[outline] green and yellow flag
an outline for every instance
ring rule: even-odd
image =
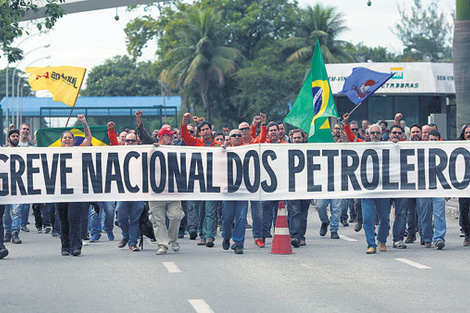
[[[82,143],[85,138],[85,135],[82,127],[66,127],[62,128],[49,128],[39,129],[36,134],[37,144],[38,147],[61,147],[60,137],[64,131],[71,131],[74,135],[75,141],[75,145],[78,146]],[[107,126],[89,126],[92,134],[92,146],[102,146],[110,144],[108,135],[107,130]]]
[[[295,101],[291,110],[284,120],[287,123],[303,130],[308,133],[308,142],[334,142],[332,135],[328,117],[338,117],[337,111],[329,82],[328,77],[321,52],[321,48],[319,42],[317,42],[311,64],[311,69]]]
[[[86,70],[85,68],[81,68],[68,66],[62,66],[58,67],[30,67],[26,68],[26,73],[31,73],[28,81],[33,90],[49,90],[53,96],[53,101],[62,102],[69,106],[74,106],[80,90]]]

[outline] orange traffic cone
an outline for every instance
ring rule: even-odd
[[[272,249],[271,254],[293,254],[292,248],[290,240],[290,236],[287,219],[287,212],[283,201],[279,201],[277,218],[276,223],[272,245]]]

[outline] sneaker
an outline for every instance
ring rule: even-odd
[[[304,240],[300,240],[299,244],[301,245],[299,246],[306,246],[306,241]]]
[[[273,236],[269,233],[268,233],[264,236],[267,238],[273,238]]]
[[[470,237],[468,236],[467,235],[464,239],[463,244],[463,246],[470,246]]]
[[[64,256],[69,256],[70,254],[70,252],[65,250],[63,251],[61,251],[61,255]]]
[[[243,254],[244,252],[243,248],[242,246],[237,244],[235,247],[234,252],[236,254]]]
[[[22,242],[20,238],[19,240],[18,233],[14,232],[16,233],[13,233],[11,238],[11,242],[15,244],[21,244]]]
[[[162,255],[167,253],[168,249],[168,247],[164,245],[159,245],[156,252],[156,255]]]
[[[0,259],[2,259],[6,257],[9,253],[9,252],[6,248],[2,248],[1,250],[0,248]]]
[[[465,234],[461,229],[459,237],[463,237],[461,238],[465,237]]]
[[[137,252],[140,251],[140,248],[135,245],[131,245],[130,247],[129,245],[129,250],[133,252]]]
[[[291,245],[296,248],[298,248],[300,246],[299,242],[297,238],[292,238],[291,241]]]
[[[180,247],[179,243],[175,242],[177,241],[172,241],[171,243],[170,241],[171,248],[173,252],[178,252],[180,251]]]
[[[197,243],[198,246],[202,246],[206,245],[206,240],[204,239],[202,239],[198,242]]]
[[[331,232],[331,239],[340,239],[340,238],[337,232]]]
[[[376,253],[376,249],[372,247],[370,247],[366,250],[366,254],[374,254]]]
[[[405,241],[405,243],[414,243],[416,240],[417,239],[416,236],[414,236],[410,235],[410,237],[409,235]]]
[[[177,237],[181,239],[182,238],[184,238],[184,230],[183,232],[179,232]]]
[[[210,238],[206,240],[206,247],[212,247],[214,246],[214,242],[212,238],[211,240]]]
[[[348,221],[346,220],[348,219],[341,219],[341,221],[340,221],[343,226],[344,227],[348,227],[349,225]]]
[[[61,235],[57,232],[52,232],[51,235],[53,237],[58,237]]]
[[[320,236],[325,236],[327,232],[329,224],[329,222],[327,223],[321,223],[321,227],[319,232]]]
[[[37,228],[37,232],[38,234],[42,233],[42,228]]]
[[[361,222],[357,222],[354,227],[354,231],[357,232],[361,231],[362,227],[362,223]]]
[[[381,252],[385,252],[386,250],[386,244],[384,243],[379,242],[378,245],[379,249]]]
[[[90,243],[94,243],[98,242],[101,236],[98,232],[97,234],[92,235],[91,240],[90,238]]]
[[[222,246],[223,250],[228,250],[230,247],[230,239],[223,239]],[[255,241],[256,243],[256,240]]]
[[[52,231],[52,227],[50,226],[46,226],[44,230],[45,233],[47,234],[51,232]]]
[[[5,233],[4,239],[3,241],[4,243],[9,242],[10,242],[12,238],[12,234],[10,233]]]
[[[72,254],[74,256],[80,256],[81,254],[81,250],[77,249],[73,251]]]
[[[405,244],[401,239],[400,241],[394,242],[393,243],[392,247],[395,248],[402,249],[406,249],[407,246]]]
[[[432,246],[433,245],[429,242],[425,242],[424,244],[424,248],[431,248]]]
[[[107,237],[109,241],[114,241],[115,237],[112,231],[108,231],[110,232],[105,232],[107,233]]]
[[[118,248],[122,248],[126,246],[128,242],[128,239],[122,239],[118,244]]]
[[[195,240],[197,237],[197,232],[195,231],[191,232],[190,233],[190,240]]]
[[[21,228],[21,231],[26,232],[30,232],[29,228],[26,226],[21,226],[20,230]]]
[[[438,240],[435,245],[436,246],[436,250],[442,250],[445,246],[445,245],[444,241],[440,240]]]
[[[265,247],[265,244],[262,239],[255,239],[255,243],[258,247],[263,248]]]

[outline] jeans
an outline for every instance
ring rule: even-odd
[[[214,241],[217,229],[216,217],[217,201],[196,201],[196,205],[199,216],[199,231],[202,231],[201,236],[202,239],[213,239]]]
[[[182,206],[184,214],[184,216],[180,223],[180,227],[179,231],[183,234],[186,229],[188,233],[197,232],[198,224],[198,217],[194,203],[194,201],[181,201]]]
[[[262,201],[262,225],[263,237],[268,237],[266,236],[271,233],[270,232],[273,222],[275,226],[275,220],[277,217],[277,212],[279,204],[279,201]]]
[[[4,236],[4,230],[3,223],[0,223],[0,249],[5,249],[4,242],[3,244]],[[3,217],[5,209],[5,205],[0,205],[0,219],[3,219]]]
[[[262,203],[259,201],[250,201],[251,206],[252,222],[252,232],[254,240],[258,239],[262,239],[263,237],[263,210]]]
[[[9,205],[5,205],[5,211],[3,217],[3,224],[5,233],[19,233],[20,231],[21,219],[21,214],[22,204],[13,204]]]
[[[290,212],[289,226],[290,234],[290,238],[295,238],[299,241],[305,241],[305,236],[307,223],[308,211],[310,204],[310,200],[290,200],[286,202]]]
[[[460,220],[462,229],[464,232],[466,237],[470,237],[470,223],[469,214],[470,202],[470,198],[459,198],[459,206]]]
[[[177,236],[180,223],[184,215],[180,201],[149,201],[149,218],[152,223],[154,228],[155,236],[159,245],[163,245],[168,246],[172,241],[177,242]],[[168,218],[169,223],[167,228],[166,222],[166,218]]]
[[[421,212],[423,217],[422,222],[423,234],[423,238],[424,242],[431,242],[431,240],[435,243],[440,240],[445,241],[446,228],[445,213],[445,198],[420,198],[416,200],[421,209]],[[434,217],[434,232],[433,229],[433,222],[432,217]]]
[[[348,219],[348,209],[349,209],[351,221],[357,218],[357,216],[354,205],[354,199],[343,199],[342,202],[343,207],[342,209],[341,220],[343,220],[347,221]]]
[[[246,222],[248,210],[248,201],[224,201],[223,205],[222,226],[223,231],[222,235],[225,240],[229,239],[233,237],[233,241],[240,246],[243,247],[245,238]],[[234,225],[233,228],[233,236],[232,233],[232,225]]]
[[[343,199],[317,199],[317,209],[321,222],[326,224],[330,223],[330,232],[337,232],[339,227],[339,222],[341,217],[343,206]],[[328,217],[327,212],[327,207],[330,203],[331,221]]]
[[[417,198],[417,206],[419,209],[419,217],[420,225],[422,230],[421,234],[424,242],[427,243],[432,243],[433,232],[432,217],[433,212],[432,205],[432,198]]]
[[[415,198],[410,198],[409,200],[409,204],[407,214],[407,219],[408,229],[407,227],[408,236],[415,237],[418,230],[418,218],[416,200]]]
[[[100,212],[96,212],[96,210],[92,205],[90,208],[90,216],[89,214],[91,232],[92,236],[100,233],[102,229],[108,234],[112,234],[114,226],[114,221],[115,207],[116,203],[111,201],[112,202],[101,202],[97,203]],[[104,220],[103,227],[102,226],[102,220]]]
[[[21,227],[26,227],[28,223],[29,220],[30,204],[20,204],[21,208]]]
[[[410,198],[394,198],[395,206],[395,220],[393,226],[393,242],[403,241],[405,233],[406,223],[407,212],[410,205]]]
[[[71,253],[75,250],[81,250],[82,246],[82,220],[84,216],[84,213],[88,213],[87,209],[89,204],[82,203],[76,202],[70,203],[56,203],[55,206],[59,214],[61,229],[61,235],[62,251],[66,251]]]
[[[379,222],[377,236],[377,240],[381,243],[386,243],[387,238],[389,234],[390,226],[390,204],[388,198],[381,198],[377,199],[362,199],[363,228],[364,228],[368,248],[371,247],[376,248],[375,234],[374,227],[374,207],[375,207],[377,214]]]
[[[137,246],[137,241],[140,235],[140,218],[143,211],[145,205],[143,201],[118,201],[116,207],[116,209],[118,218],[118,222],[121,229],[123,239],[128,240],[128,246]]]

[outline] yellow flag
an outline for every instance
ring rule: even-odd
[[[68,66],[62,66],[58,67],[32,67],[26,68],[26,73],[31,73],[29,79],[29,83],[32,89],[37,90],[49,90],[53,96],[53,101],[62,102],[69,106],[74,106],[80,90],[86,70],[85,68],[81,68]]]

